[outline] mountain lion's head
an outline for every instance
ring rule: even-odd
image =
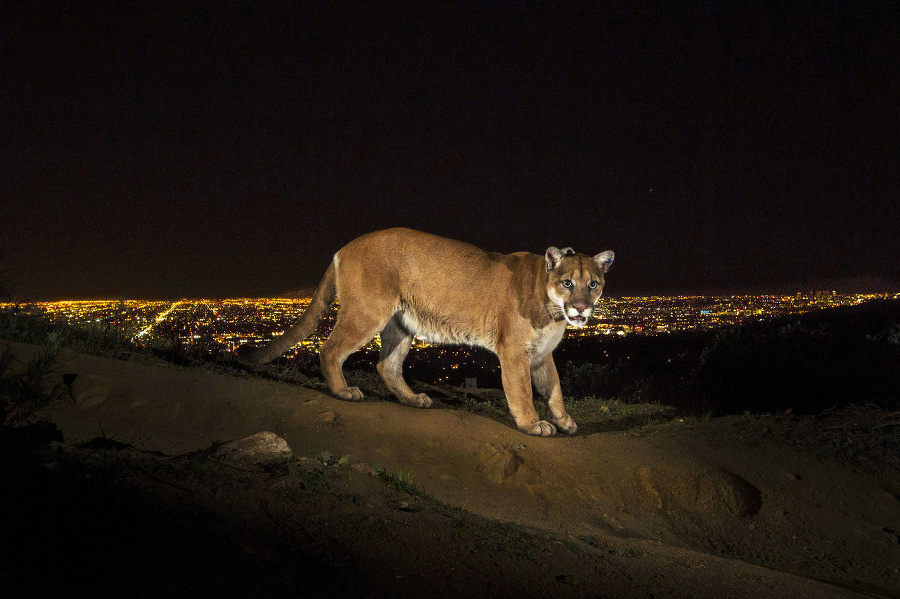
[[[591,315],[595,304],[601,296],[605,280],[604,276],[614,259],[614,252],[607,250],[593,257],[574,252],[571,248],[562,248],[550,247],[546,252],[547,292],[551,302],[550,306],[551,314],[562,317],[571,325],[578,327],[584,326]]]

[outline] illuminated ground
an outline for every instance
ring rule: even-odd
[[[98,468],[119,468],[118,489],[132,489],[107,501],[134,513],[112,514],[118,529],[151,536],[152,552],[138,542],[134,576],[112,575],[107,592],[148,581],[151,589],[170,590],[145,562],[153,556],[188,584],[202,584],[219,569],[234,595],[248,590],[240,584],[262,579],[256,588],[282,591],[305,582],[316,592],[408,596],[457,596],[464,591],[494,596],[854,597],[847,588],[889,595],[900,593],[900,499],[896,479],[857,471],[847,465],[817,458],[784,443],[778,420],[740,417],[675,420],[635,435],[612,430],[541,439],[522,436],[507,423],[452,409],[414,410],[387,400],[345,404],[315,391],[269,381],[241,379],[81,356],[66,364],[79,405],[69,405],[53,415],[71,444],[99,437],[171,455],[206,449],[214,442],[271,430],[286,438],[297,456],[320,457],[280,471],[235,471],[232,466],[99,448],[79,451]],[[88,542],[93,553],[74,562],[100,577],[111,554],[118,569],[131,563],[107,538],[65,539],[66,548]],[[373,462],[417,486],[413,495],[396,491],[367,471]],[[80,525],[61,529],[89,537],[103,531]],[[332,465],[344,455],[347,466]]]

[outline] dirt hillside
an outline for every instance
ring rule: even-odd
[[[764,418],[674,419],[639,436],[615,431],[542,438],[526,437],[507,424],[455,409],[416,410],[388,401],[342,402],[316,391],[281,383],[172,369],[77,355],[63,366],[74,399],[51,413],[70,447],[99,437],[172,456],[205,449],[214,443],[271,431],[286,440],[296,457],[344,456],[346,480],[359,507],[319,506],[341,512],[314,516],[331,523],[327,538],[353,555],[355,571],[367,581],[365,594],[411,596],[424,592],[444,597],[460,590],[460,576],[486,590],[484,596],[505,596],[522,585],[530,595],[736,597],[789,597],[900,596],[900,483],[840,463],[818,460],[779,441]],[[378,492],[366,471],[373,463],[411,480],[432,501],[464,510],[467,536],[455,537],[426,513],[405,508],[423,498],[384,498],[381,506],[400,520],[383,520],[377,534],[360,536],[359,525],[378,507]],[[481,537],[499,523],[514,525],[535,545],[519,558],[506,541],[492,552]],[[268,498],[271,485],[246,490]],[[480,538],[478,549],[465,550],[467,538]],[[301,526],[310,526],[311,518],[296,516]]]

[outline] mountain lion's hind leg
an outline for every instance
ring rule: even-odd
[[[378,306],[370,305],[367,310],[355,310],[346,305],[342,305],[331,334],[319,349],[320,361],[324,376],[331,391],[337,398],[349,401],[360,401],[364,399],[364,395],[358,387],[348,387],[342,371],[342,366],[346,358],[370,341],[383,326],[389,316],[389,310],[382,310],[383,317],[379,318]]]
[[[402,371],[403,363],[412,343],[413,335],[404,328],[395,314],[380,333],[381,344],[380,357],[377,369],[389,390],[398,398],[401,403],[414,407],[427,408],[432,406],[432,400],[426,393],[415,394],[404,380]]]

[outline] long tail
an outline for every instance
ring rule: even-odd
[[[264,364],[280,356],[308,337],[313,331],[336,298],[336,273],[333,260],[313,295],[311,302],[300,318],[291,328],[264,347],[257,350],[249,356],[249,362],[258,365]]]

